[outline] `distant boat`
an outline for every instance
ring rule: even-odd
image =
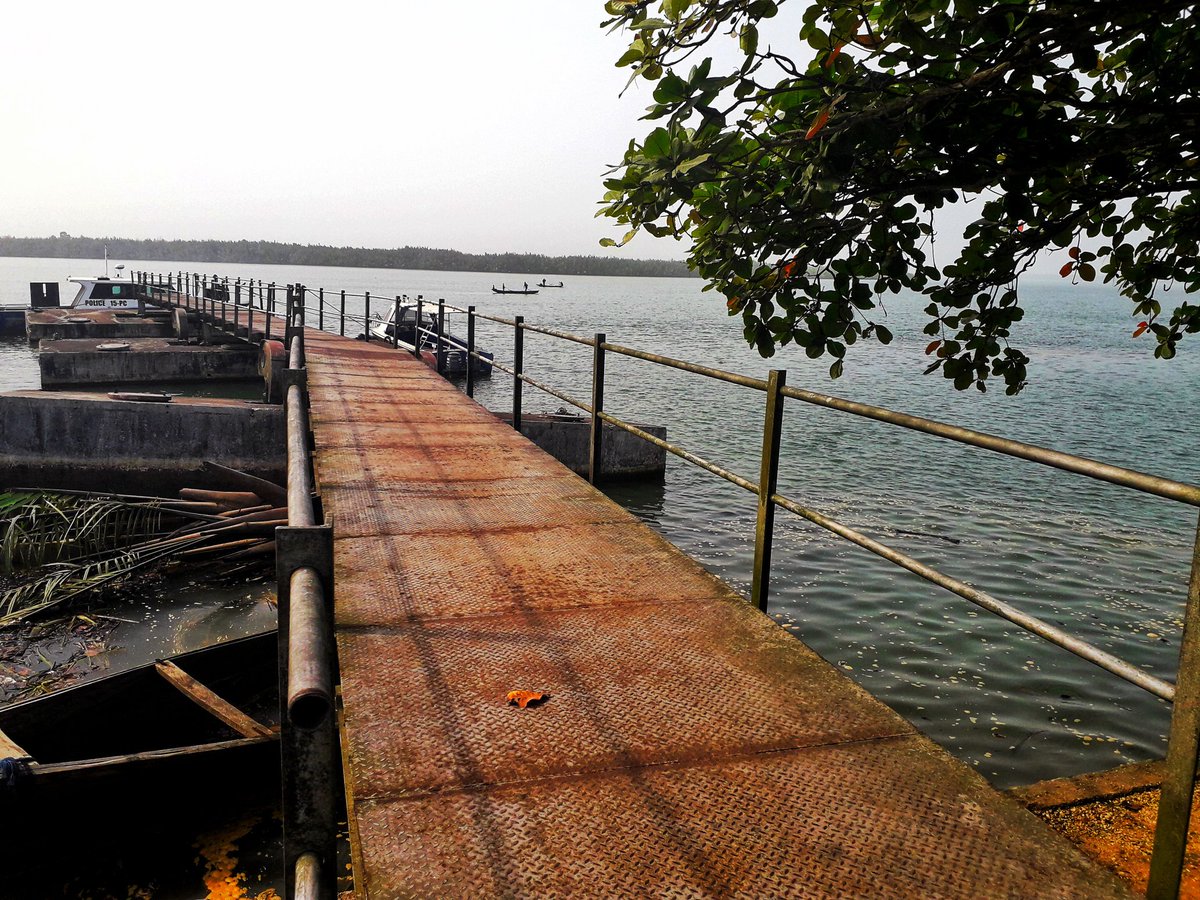
[[[539,291],[535,289],[515,289],[497,288],[493,285],[491,288],[492,292],[496,294],[506,294],[531,295],[539,293]]]
[[[540,288],[564,288],[564,282],[561,281],[557,284],[552,284],[547,282],[544,277],[543,280],[536,285]]]

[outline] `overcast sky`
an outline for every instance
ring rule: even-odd
[[[463,0],[453,3],[285,3],[216,1],[194,4],[132,2],[9,4],[0,35],[5,87],[0,95],[0,233],[35,236],[59,233],[137,237],[251,239],[391,247],[411,244],[484,252],[602,253],[598,238],[619,233],[596,214],[605,166],[618,161],[629,139],[649,130],[637,120],[650,100],[644,88],[619,96],[627,74],[612,65],[625,46],[621,35],[605,35],[601,0]],[[625,251],[635,257],[683,257],[680,245],[641,236]]]
[[[432,246],[472,252],[617,253],[637,257],[684,258],[684,245],[642,234],[620,251],[601,249],[598,240],[624,232],[596,215],[605,169],[619,161],[631,137],[643,138],[652,126],[639,120],[649,102],[649,85],[637,83],[621,96],[629,71],[613,66],[628,44],[625,34],[606,35],[602,0],[459,0],[453,3],[279,2],[213,0],[192,4],[113,1],[105,3],[10,3],[5,9],[0,44],[4,88],[0,93],[0,234],[239,239],[377,247]],[[939,256],[953,250],[965,222],[977,215],[961,208],[939,218]],[[794,3],[772,22],[780,39],[790,40],[805,3]]]

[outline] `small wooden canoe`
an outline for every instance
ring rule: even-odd
[[[276,633],[268,632],[175,656],[0,709],[0,759],[10,777],[0,780],[0,807],[11,813],[22,807],[42,807],[82,790],[92,797],[98,791],[131,797],[155,790],[156,785],[175,792],[177,783],[203,783],[210,778],[241,780],[240,774],[254,772],[253,778],[278,779],[278,673]]]
[[[537,294],[539,290],[533,289],[511,289],[497,288],[492,286],[491,290],[495,294],[533,295]]]
[[[118,890],[104,885],[146,884],[145,878],[199,879],[188,867],[198,835],[230,827],[250,810],[279,808],[280,780],[277,638],[273,631],[183,654],[0,709],[0,819],[5,825],[0,845],[0,897],[75,896],[80,885],[103,896]]]

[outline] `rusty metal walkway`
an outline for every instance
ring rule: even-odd
[[[335,536],[336,623],[343,706],[341,729],[357,892],[370,897],[666,895],[884,897],[1126,896],[1122,885],[750,606],[720,581],[410,356],[308,329],[306,343],[318,484]],[[548,691],[550,700],[534,710],[506,706],[505,694],[514,688]]]

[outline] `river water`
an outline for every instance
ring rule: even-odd
[[[1168,363],[1152,359],[1150,339],[1133,340],[1128,304],[1109,288],[1049,279],[1022,282],[1027,314],[1015,343],[1031,355],[1030,386],[1019,396],[955,392],[940,376],[924,376],[922,300],[892,297],[884,320],[896,335],[893,345],[851,348],[843,379],[829,381],[827,365],[789,347],[767,362],[746,346],[719,299],[691,279],[566,277],[566,287],[528,296],[493,296],[490,285],[535,283],[544,273],[489,274],[126,261],[131,270],[202,272],[325,288],[332,331],[339,290],[373,293],[373,312],[403,292],[589,335],[602,330],[610,341],[759,377],[771,367],[786,368],[790,384],[964,425],[1176,479],[1200,483],[1195,409],[1200,408],[1200,354],[1186,342],[1178,358]],[[1173,680],[1196,510],[1006,457],[790,401],[784,423],[780,491],[1166,678]],[[777,517],[771,612],[791,632],[995,783],[1004,787],[1163,755],[1170,707],[1132,686],[781,510]],[[605,408],[621,418],[667,425],[670,440],[757,482],[764,398],[756,392],[609,354]],[[733,486],[671,456],[663,482],[613,487],[608,493],[740,591],[749,591],[756,499]],[[530,333],[525,344],[526,372],[583,400],[590,397],[590,348]],[[98,272],[97,261],[0,259],[0,303],[25,303],[28,282]],[[36,361],[21,340],[0,343],[0,381],[5,389],[37,386]],[[512,330],[481,321],[478,342],[504,363],[512,358]],[[500,372],[478,386],[477,399],[497,411],[511,404],[512,380]],[[525,387],[525,411],[554,411],[563,402]],[[347,311],[362,313],[362,297],[349,297]]]

